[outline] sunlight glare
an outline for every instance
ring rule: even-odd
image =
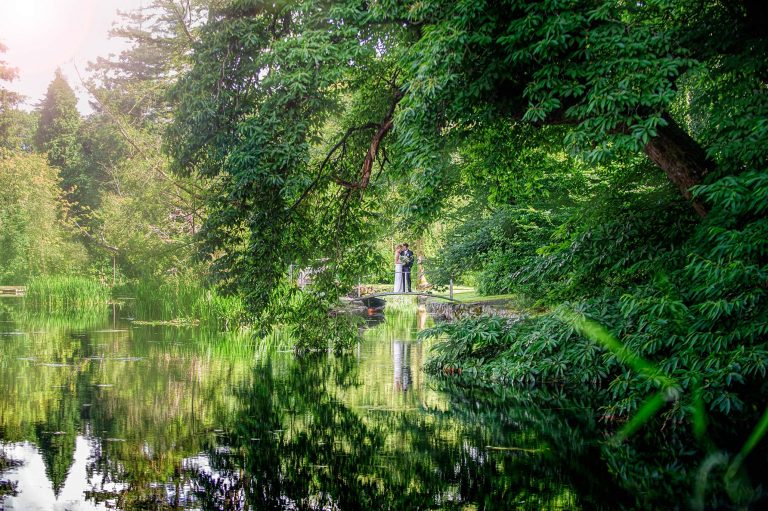
[[[17,40],[24,37],[28,38],[36,32],[45,32],[51,29],[53,18],[53,11],[50,7],[55,6],[55,0],[5,0],[0,25],[2,32],[0,36],[5,40]]]
[[[20,70],[30,72],[40,69],[46,69],[60,65],[70,60],[78,54],[92,22],[95,0],[2,0],[0,11],[0,38],[13,54]]]

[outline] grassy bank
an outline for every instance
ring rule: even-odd
[[[234,296],[225,296],[194,281],[177,278],[167,281],[141,281],[115,290],[115,297],[132,297],[127,302],[131,316],[140,321],[187,324],[200,324],[228,328],[245,324],[245,309],[241,299]],[[30,312],[51,314],[96,313],[103,311],[112,296],[112,289],[92,279],[75,276],[48,276],[32,278],[28,283],[25,303]]]

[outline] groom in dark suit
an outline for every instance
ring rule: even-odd
[[[408,248],[408,243],[403,243],[404,249],[400,253],[400,259],[402,264],[403,280],[405,290],[409,293],[411,292],[411,268],[413,264],[414,260],[414,255],[412,251]]]

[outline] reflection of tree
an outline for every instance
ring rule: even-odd
[[[7,324],[5,330],[24,334],[3,336],[3,349],[0,354],[0,440],[14,442],[29,441],[37,444],[55,493],[59,494],[70,470],[78,434],[90,437],[91,458],[86,469],[92,488],[87,497],[96,502],[118,501],[121,509],[163,509],[159,502],[175,505],[165,494],[164,484],[185,485],[182,467],[185,458],[200,452],[208,444],[214,428],[226,423],[236,401],[228,388],[249,375],[255,351],[248,337],[200,330],[184,330],[169,328],[126,328],[100,320],[59,317],[48,319],[16,314],[16,309],[5,312],[19,322]],[[114,481],[125,482],[125,490],[115,494],[105,484]]]
[[[486,441],[501,450],[511,448],[516,450],[507,452],[518,454],[507,458],[516,466],[512,473],[515,481],[490,480],[494,486],[505,485],[509,488],[523,488],[527,485],[527,493],[544,499],[540,507],[549,507],[560,499],[558,487],[566,486],[571,488],[575,506],[587,509],[615,509],[627,504],[629,496],[613,480],[600,456],[602,438],[595,420],[596,400],[595,395],[579,397],[541,389],[521,388],[463,388],[442,380],[439,385],[451,398],[450,414],[464,423],[485,425],[489,434]],[[560,481],[549,488],[548,481]],[[543,505],[548,499],[551,504]]]
[[[16,495],[16,484],[15,484],[1,478],[7,470],[18,465],[19,461],[9,458],[1,448],[0,451],[0,499],[7,495]]]
[[[383,322],[378,322],[371,328],[363,332],[366,339],[376,339],[377,342],[388,341],[395,341],[412,340],[416,338],[416,333],[420,327],[419,316],[415,308],[408,309],[395,309],[386,313],[383,318]]]
[[[254,363],[254,351],[245,338],[235,339],[204,331],[148,327],[122,331],[67,332],[64,327],[55,334],[7,338],[0,357],[8,370],[0,373],[0,433],[5,440],[37,442],[57,492],[71,463],[76,433],[88,435],[93,452],[87,468],[92,502],[114,501],[120,509],[173,509],[190,505],[201,509],[288,508],[392,509],[459,508],[493,509],[598,507],[613,489],[603,467],[598,466],[589,403],[578,403],[527,389],[498,393],[441,386],[426,390],[421,371],[422,343],[413,340],[419,319],[412,313],[387,314],[382,328],[360,358],[320,356],[299,358],[274,353],[268,362]],[[409,392],[393,392],[392,358],[399,358],[400,382],[410,370]],[[208,452],[197,469],[193,455]],[[123,485],[117,490],[105,483],[118,480]]]
[[[225,502],[225,495],[242,494],[249,505],[257,509],[279,508],[292,504],[300,508],[321,508],[335,505],[342,509],[361,508],[374,508],[383,496],[383,487],[376,481],[374,463],[376,452],[383,447],[383,438],[375,429],[366,426],[356,413],[336,400],[330,387],[355,385],[354,361],[347,358],[322,361],[309,358],[297,360],[284,379],[275,379],[269,366],[265,366],[254,375],[254,384],[240,394],[243,407],[227,440],[231,452],[212,451],[210,455],[212,464],[220,475],[216,478],[200,474],[199,495],[211,509],[234,509]]]
[[[58,496],[62,488],[74,459],[76,435],[79,425],[79,405],[76,399],[70,393],[62,393],[61,398],[58,402],[51,402],[46,413],[46,421],[35,425],[36,441],[46,468],[46,473],[53,486],[54,494]]]
[[[16,328],[21,334],[4,338],[2,356],[4,369],[0,374],[0,439],[8,441],[32,441],[37,445],[56,496],[60,493],[74,459],[76,436],[81,424],[80,401],[76,392],[81,371],[88,362],[84,362],[88,337],[80,334],[80,328],[91,327],[97,319],[92,316],[65,316],[29,314],[19,307],[14,307],[5,315],[18,322]]]
[[[503,396],[451,389],[453,398],[450,412],[420,409],[397,412],[379,409],[360,413],[338,399],[346,388],[357,385],[359,366],[351,358],[298,359],[284,375],[276,375],[268,364],[255,370],[251,385],[239,394],[242,406],[231,431],[208,450],[212,470],[197,469],[191,470],[197,495],[205,509],[273,509],[290,507],[300,509],[417,509],[474,505],[481,509],[503,509],[530,508],[569,509],[583,503],[596,508],[598,501],[580,495],[582,490],[594,494],[606,495],[613,489],[605,482],[577,474],[580,470],[605,475],[594,467],[584,470],[597,445],[572,430],[576,422],[590,422],[559,410],[570,405],[554,398],[541,399],[548,408],[536,407],[537,400],[523,400],[521,395]]]
[[[185,459],[202,451],[215,437],[214,429],[229,423],[231,410],[237,403],[229,388],[246,378],[253,362],[253,347],[242,343],[244,339],[208,331],[177,329],[162,327],[133,328],[130,352],[137,361],[106,362],[95,367],[89,378],[91,382],[105,381],[116,383],[114,387],[92,390],[90,424],[94,431],[101,432],[89,470],[105,480],[124,481],[127,487],[116,495],[95,491],[90,496],[96,502],[116,498],[121,509],[175,509],[183,499],[188,480],[184,470]],[[177,488],[170,497],[166,496],[163,484],[171,484]]]

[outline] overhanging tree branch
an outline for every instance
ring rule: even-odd
[[[304,191],[301,195],[288,210],[289,212],[294,210],[302,202],[317,185],[322,177],[327,166],[334,154],[340,149],[345,152],[347,142],[350,136],[355,133],[363,130],[372,129],[378,126],[374,123],[368,123],[361,126],[351,127],[347,130],[340,140],[335,144],[327,154],[320,166],[317,175],[313,181]],[[338,178],[333,179],[338,183],[339,182]]]
[[[403,95],[402,91],[396,89],[394,100],[378,127],[377,131],[372,138],[362,165],[360,180],[356,183],[352,183],[338,179],[335,181],[341,186],[362,191],[366,189],[369,184],[374,163],[377,159],[381,142],[386,135],[393,127],[393,119],[395,110]]]

